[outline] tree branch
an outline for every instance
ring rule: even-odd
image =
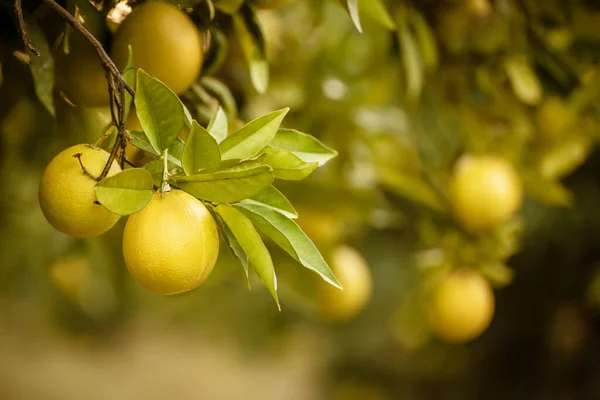
[[[103,68],[108,71],[122,82],[124,88],[134,97],[135,92],[123,78],[119,70],[104,49],[101,43],[76,19],[65,9],[58,4],[55,0],[43,0],[45,3],[59,13],[63,19],[77,31],[84,36],[85,39],[93,46],[101,60]],[[20,0],[17,0],[20,4]]]
[[[18,23],[18,29],[19,33],[22,38],[24,45],[35,55],[39,57],[40,55],[39,51],[35,48],[29,39],[26,30],[26,25],[24,19],[22,7],[22,0],[15,0],[14,8]]]

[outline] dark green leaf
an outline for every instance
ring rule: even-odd
[[[221,106],[219,106],[216,113],[210,121],[207,129],[211,136],[219,143],[226,139],[228,132],[228,124],[227,117]]]
[[[158,80],[152,77],[141,69],[137,69],[137,80],[135,100],[136,112],[148,140],[158,154],[169,147],[177,137],[184,125],[184,121],[185,117],[181,101],[168,87]]]
[[[146,163],[143,167],[146,170],[151,173],[154,183],[154,185],[158,187],[163,179],[163,173],[164,165],[163,160],[153,160]]]
[[[238,113],[236,101],[228,86],[217,78],[210,76],[204,76],[200,78],[200,85],[204,91],[217,100],[219,105],[223,108],[226,114],[233,118],[237,117]]]
[[[161,156],[152,146],[149,142],[149,140],[143,131],[129,131],[129,133],[132,137],[130,144],[142,150],[154,155]],[[168,160],[177,166],[182,168],[181,160],[181,156],[183,151],[184,145],[182,141],[177,138],[171,145],[169,148]]]
[[[319,166],[323,165],[330,160],[338,155],[337,151],[328,147],[311,135],[292,129],[279,129],[276,134],[270,145],[277,148],[285,150],[292,153],[305,162],[318,162]]]
[[[259,229],[267,235],[284,250],[298,261],[305,267],[318,273],[324,280],[332,285],[341,289],[341,286],[333,273],[321,255],[316,247],[295,222],[282,214],[269,208],[255,205],[243,204],[239,204],[235,206],[242,211]]]
[[[27,49],[27,53],[30,57],[30,69],[33,77],[35,92],[40,101],[52,116],[56,115],[53,96],[54,82],[54,59],[49,45],[41,28],[33,18],[28,17],[26,20],[27,29],[29,38],[33,45],[40,53],[39,57],[35,56],[31,51]]]
[[[263,150],[266,155],[264,162],[272,167],[275,178],[287,180],[302,180],[309,176],[318,166],[318,162],[307,163],[303,161],[291,152],[271,146],[268,146]]]
[[[80,19],[82,17],[86,29],[101,42],[105,40],[107,32],[104,14],[95,7],[87,0],[72,0],[79,10]]]
[[[268,207],[281,213],[288,217],[293,219],[298,217],[298,214],[289,201],[282,193],[273,186],[269,186],[268,188],[247,199],[240,201],[244,204],[256,205]]]
[[[219,146],[213,137],[202,127],[195,121],[193,121],[192,127],[184,148],[182,158],[182,166],[185,173],[190,175],[202,170],[204,172],[212,172],[218,169],[221,160]]]
[[[105,178],[95,186],[96,195],[99,202],[110,211],[119,215],[128,215],[139,211],[146,206],[153,196],[153,182],[152,175],[147,170],[140,168],[127,169],[113,176]]]
[[[281,110],[275,111],[254,120],[250,122],[242,128],[228,137],[220,144],[221,154],[223,160],[232,159],[240,159],[251,158],[257,154],[272,141],[276,134],[283,119],[289,110],[289,107]]]
[[[264,93],[268,87],[269,79],[269,68],[266,55],[264,35],[251,7],[244,5],[240,12],[233,15],[234,29],[249,67],[251,81],[255,89],[260,93]]]
[[[229,205],[221,204],[216,207],[217,212],[223,219],[239,243],[244,252],[247,256],[248,260],[267,287],[275,300],[279,309],[280,309],[279,301],[277,295],[277,281],[272,260],[270,255],[260,236],[249,219],[240,211]]]

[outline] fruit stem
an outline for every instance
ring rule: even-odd
[[[164,149],[161,155],[161,159],[163,160],[163,173],[161,181],[160,189],[161,195],[166,191],[170,191],[170,187],[168,183],[167,184],[168,178],[168,149]]]
[[[82,153],[75,153],[77,154],[73,154],[73,157],[77,158],[77,159],[84,174],[87,175],[93,179],[97,181],[100,181],[101,179],[93,175],[83,164],[81,159]]]

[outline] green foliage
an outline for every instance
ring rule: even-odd
[[[119,215],[128,215],[141,210],[148,204],[152,197],[153,193],[153,181],[151,173],[144,169],[140,168],[134,168],[125,170],[111,177],[105,178],[96,185],[95,189],[97,198],[100,203],[110,211]]]

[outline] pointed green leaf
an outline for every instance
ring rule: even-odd
[[[248,260],[267,287],[275,300],[279,309],[280,309],[279,301],[277,295],[277,281],[272,260],[270,255],[260,236],[249,219],[239,210],[227,204],[221,204],[216,207],[217,212],[223,219],[247,256]]]
[[[210,134],[217,142],[217,143],[221,143],[227,137],[228,129],[228,124],[227,117],[221,106],[219,106],[216,113],[210,121],[207,129]]]
[[[161,156],[152,146],[149,142],[149,139],[143,131],[128,131],[132,138],[130,144],[142,150],[154,155]],[[177,166],[182,167],[181,161],[181,157],[183,150],[184,145],[182,141],[177,138],[171,145],[169,148],[168,160]]]
[[[424,83],[424,72],[422,60],[416,40],[408,28],[406,20],[407,18],[406,13],[402,9],[398,14],[398,37],[400,44],[400,48],[402,57],[403,71],[405,75],[407,96],[410,101],[414,102],[418,100],[422,91]]]
[[[205,173],[179,177],[175,178],[175,184],[183,190],[201,199],[218,203],[227,203],[239,201],[252,196],[258,193],[271,185],[274,179],[272,169],[268,166],[259,166],[248,169],[234,169],[218,171],[213,173]]]
[[[231,230],[223,220],[219,214],[215,212],[213,216],[217,222],[221,229],[221,233],[233,256],[239,259],[244,271],[248,286],[249,290],[251,288],[249,278],[248,259],[246,254],[233,234]]]
[[[357,30],[361,33],[363,32],[360,19],[359,10],[359,0],[340,0],[340,2],[346,10],[351,18],[351,19]]]
[[[410,23],[411,22],[414,28],[416,38],[419,45],[420,52],[422,56],[424,66],[428,70],[432,70],[436,69],[439,63],[439,51],[435,35],[425,19],[421,14],[414,10]]]
[[[50,47],[42,30],[34,18],[28,17],[25,19],[29,38],[32,44],[40,53],[39,57],[35,56],[31,51],[27,49],[27,53],[30,57],[30,62],[29,66],[33,79],[35,92],[39,100],[52,116],[56,115],[53,94],[55,80],[54,76],[54,59]]]
[[[536,74],[525,56],[513,56],[506,59],[504,65],[506,72],[514,92],[518,99],[526,105],[535,105],[539,103],[543,95],[543,91]]]
[[[155,185],[158,187],[163,178],[163,171],[164,165],[163,160],[153,160],[148,162],[144,164],[143,169],[147,170],[151,175],[153,179]]]
[[[446,212],[446,207],[436,192],[419,177],[412,176],[404,174],[399,171],[384,167],[380,167],[377,172],[380,183],[395,194],[415,202],[419,203],[439,212]]]
[[[140,168],[127,169],[113,176],[105,178],[96,185],[95,188],[97,199],[105,208],[114,213],[120,215],[128,215],[139,211],[145,207],[151,199],[153,194],[153,182],[152,175],[147,170]]]
[[[223,160],[232,159],[241,159],[250,158],[254,156],[272,141],[276,134],[283,119],[289,110],[289,108],[284,108],[253,120],[239,130],[228,137],[220,144],[221,155]]]
[[[218,169],[221,161],[219,146],[213,137],[202,127],[195,121],[193,121],[192,127],[184,148],[182,156],[182,166],[185,173],[190,175],[202,170],[204,172],[212,172]]]
[[[321,255],[316,247],[295,222],[282,214],[269,208],[255,205],[243,204],[237,204],[236,207],[242,211],[260,230],[268,236],[284,250],[303,265],[305,267],[319,274],[324,280],[332,285],[341,289],[341,285]]]
[[[184,121],[185,117],[182,105],[178,97],[164,84],[141,69],[137,69],[137,80],[135,100],[136,112],[145,133],[150,143],[157,153],[159,153],[168,148],[176,139],[184,125]]]
[[[263,150],[266,155],[264,163],[271,166],[273,170],[275,178],[287,180],[302,180],[309,176],[318,166],[318,162],[306,163],[292,153],[272,146],[268,146]]]
[[[135,87],[136,71],[134,63],[132,47],[128,45],[128,58],[126,66],[122,74],[125,81],[133,88]],[[133,98],[129,92],[125,91],[125,119],[129,114]]]
[[[270,145],[274,147],[289,151],[305,162],[318,162],[320,167],[338,155],[337,151],[328,147],[311,135],[292,129],[285,129],[281,128],[277,132]]]
[[[212,76],[202,76],[199,82],[202,89],[211,96],[218,101],[218,103],[223,109],[226,114],[232,118],[237,118],[238,112],[236,101],[229,87],[222,81]]]
[[[248,63],[251,81],[255,89],[260,93],[264,93],[268,87],[269,79],[269,69],[264,44],[265,42],[263,33],[251,7],[244,5],[239,13],[233,15],[234,28],[242,49],[245,58]]]
[[[396,25],[382,0],[359,0],[359,6],[360,10],[383,26],[391,30],[396,30]]]
[[[95,7],[87,0],[72,0],[78,9],[80,18],[83,19],[86,29],[96,38],[101,42],[103,42],[107,33],[105,22],[105,15]]]
[[[294,219],[298,217],[298,214],[289,201],[282,193],[273,186],[269,186],[269,187],[249,198],[241,201],[244,204],[257,205],[270,208],[279,212],[290,218]]]

